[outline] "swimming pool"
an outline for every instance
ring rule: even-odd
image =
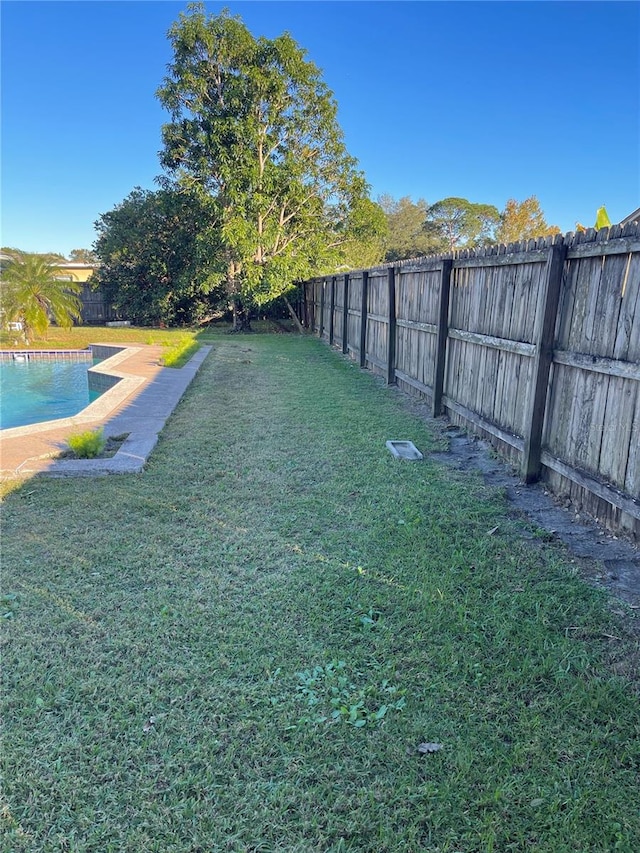
[[[0,429],[22,426],[75,415],[100,396],[101,392],[89,390],[87,369],[100,360],[92,358],[91,353],[79,353],[64,357],[48,354],[46,358],[39,357],[37,353],[31,352],[21,358],[19,353],[3,357],[0,361]]]

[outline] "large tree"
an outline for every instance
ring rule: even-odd
[[[378,265],[384,258],[388,227],[385,214],[381,206],[365,197],[358,200],[351,206],[348,215],[343,224],[344,240],[340,248],[340,266],[344,268],[361,269]]]
[[[97,260],[94,252],[88,249],[80,248],[71,250],[69,257],[69,261],[77,263],[94,264]]]
[[[350,212],[366,195],[366,183],[346,150],[337,119],[337,106],[317,67],[305,57],[305,53],[287,33],[273,39],[255,38],[240,20],[226,12],[208,16],[202,4],[191,4],[168,31],[174,55],[167,76],[156,94],[170,114],[171,122],[163,126],[162,166],[189,191],[215,201],[221,238],[220,255],[225,265],[225,280],[238,328],[246,321],[246,309],[286,295],[296,281],[345,262],[340,250],[354,238],[349,229]]]
[[[9,260],[3,264],[0,280],[0,287],[3,324],[10,322],[21,322],[24,338],[27,343],[31,337],[45,337],[51,321],[62,327],[69,327],[81,319],[81,303],[78,296],[83,286],[72,280],[62,280],[59,265],[59,256],[21,252],[16,250],[8,250]]]
[[[501,215],[500,224],[496,231],[496,238],[498,242],[507,244],[522,241],[532,238],[546,236],[560,232],[558,226],[547,224],[538,198],[534,195],[521,202],[512,199],[508,200]]]
[[[114,306],[120,315],[142,325],[181,325],[199,322],[214,312],[220,300],[222,272],[217,261],[215,240],[216,231],[212,224],[211,208],[196,194],[168,188],[152,191],[136,188],[113,210],[102,215],[95,224],[98,235],[94,249],[100,265],[93,277],[93,282],[102,289],[105,299]]]
[[[450,197],[433,204],[427,210],[425,227],[428,233],[441,239],[446,250],[452,251],[462,248],[473,248],[493,241],[495,228],[500,223],[500,215],[496,206],[479,203],[473,203],[464,198]]]
[[[397,200],[388,195],[383,195],[378,200],[386,216],[388,229],[385,257],[387,261],[392,261],[423,256],[446,250],[447,244],[440,235],[425,230],[425,222],[429,207],[425,199],[419,199],[415,203],[408,195]]]

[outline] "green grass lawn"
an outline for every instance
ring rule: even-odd
[[[87,347],[92,343],[99,343],[103,342],[116,343],[171,344],[185,334],[185,330],[177,329],[160,329],[145,327],[76,326],[69,329],[51,326],[43,339],[31,340],[27,349],[37,350],[56,349],[82,349]],[[25,349],[24,341],[13,333],[2,331],[0,335],[0,347],[10,349]]]
[[[219,321],[213,324],[195,329],[174,328],[166,329],[147,327],[116,327],[81,325],[66,329],[51,325],[43,339],[32,340],[26,348],[31,350],[64,349],[84,349],[92,343],[127,343],[158,344],[172,346],[187,337],[204,344],[211,339],[216,339],[232,330],[232,323]],[[290,321],[257,320],[252,324],[257,332],[281,332],[292,328]],[[25,349],[24,340],[14,332],[0,330],[0,348],[9,349]]]
[[[640,850],[640,708],[633,681],[620,673],[635,647],[625,623],[634,613],[614,614],[603,595],[584,584],[560,549],[539,539],[522,539],[523,523],[509,517],[505,501],[476,478],[432,463],[397,462],[385,448],[385,439],[410,439],[425,452],[436,445],[435,435],[391,391],[311,338],[275,336],[220,337],[165,430],[144,474],[89,480],[30,480],[3,504],[3,694],[4,712],[2,850],[152,853],[231,851],[400,851],[597,853]],[[439,743],[443,748],[423,755],[422,743]]]

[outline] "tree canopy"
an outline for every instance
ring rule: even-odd
[[[386,242],[388,231],[387,219],[381,205],[363,196],[352,204],[343,227],[345,238],[340,248],[340,267],[363,268],[374,266],[384,259]]]
[[[441,240],[444,251],[452,251],[462,248],[473,248],[493,242],[495,229],[501,220],[498,209],[492,205],[471,202],[464,198],[450,197],[433,204],[427,210],[425,227],[428,234]]]
[[[519,202],[514,199],[508,200],[502,213],[499,226],[496,232],[496,238],[498,242],[507,244],[532,238],[546,236],[561,232],[557,226],[547,224],[538,199],[535,195]]]
[[[69,257],[69,261],[77,263],[94,264],[97,260],[95,253],[89,249],[80,248],[71,250]]]
[[[378,200],[386,216],[388,230],[387,235],[385,257],[386,261],[394,261],[437,253],[446,249],[446,245],[441,237],[437,234],[428,232],[425,227],[426,218],[429,206],[423,198],[414,203],[408,195],[397,200],[388,195],[383,195]]]
[[[95,253],[101,264],[93,276],[94,283],[101,288],[105,297],[121,315],[141,325],[164,323],[168,325],[190,324],[202,320],[214,311],[220,299],[223,273],[216,250],[216,231],[212,224],[212,213],[209,206],[196,194],[168,188],[152,191],[135,188],[128,197],[111,211],[102,215],[95,224],[98,235],[95,245]]]
[[[238,315],[243,304],[263,305],[288,292],[296,281],[344,263],[349,244],[354,245],[353,226],[362,230],[363,200],[367,198],[367,186],[352,157],[348,155],[337,119],[337,106],[319,71],[288,33],[272,39],[254,37],[240,19],[226,12],[208,16],[203,4],[191,4],[168,31],[173,53],[168,75],[156,93],[172,120],[163,126],[162,166],[189,192],[214,201],[227,288]]]
[[[78,295],[82,288],[78,282],[60,279],[59,256],[20,252],[15,250],[9,250],[10,261],[3,266],[0,278],[0,286],[3,317],[3,322],[21,322],[24,336],[27,341],[32,337],[44,337],[52,319],[59,326],[68,327],[81,318],[81,305]]]

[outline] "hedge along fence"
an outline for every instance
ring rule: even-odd
[[[453,422],[488,439],[509,462],[517,467],[526,483],[542,478],[556,494],[566,496],[615,531],[625,530],[640,540],[640,222],[626,225],[447,255],[423,258],[311,280],[303,286],[305,322],[323,338],[402,389],[430,398],[433,415],[447,414]]]

